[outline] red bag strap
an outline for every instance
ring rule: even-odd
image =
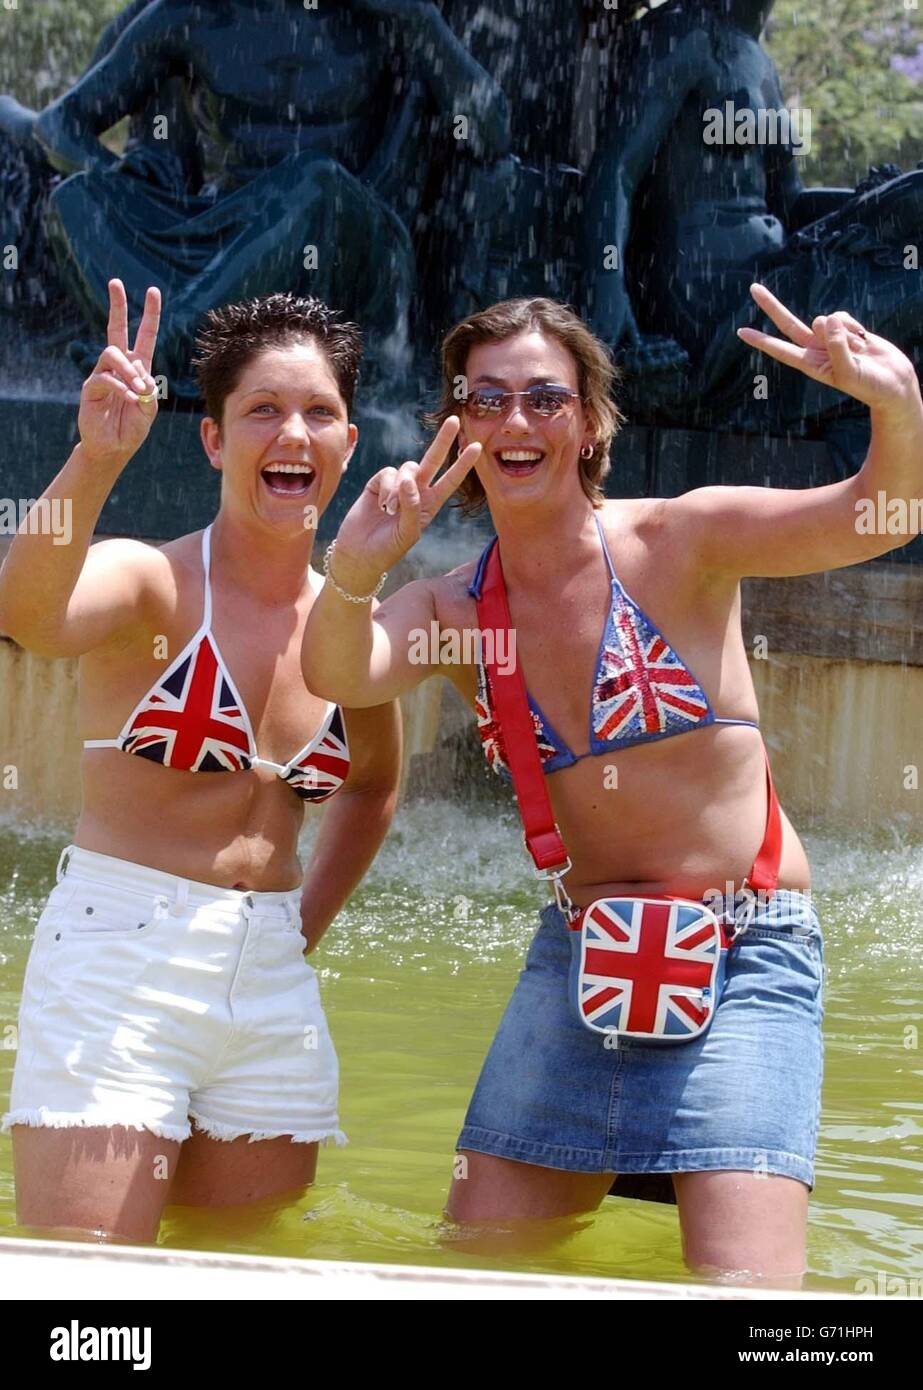
[[[747,883],[751,888],[771,892],[776,890],[781,859],[783,831],[780,808],[773,781],[765,741],[763,747],[766,768],[767,788],[767,820],[764,838],[753,865],[747,877]]]
[[[500,672],[495,659],[499,644],[496,640],[484,644],[485,661],[496,716],[502,735],[505,758],[510,771],[524,829],[526,844],[537,870],[542,871],[569,864],[567,852],[555,820],[536,743],[534,727],[523,676],[518,660],[514,659],[511,670]],[[480,633],[513,631],[498,545],[495,539],[488,557],[480,596],[476,599]]]
[[[516,650],[509,645],[502,648],[496,640],[484,644],[485,660],[496,718],[502,735],[504,756],[510,771],[524,829],[526,845],[539,872],[570,865],[566,848],[555,820],[536,743],[535,730],[521,667],[515,659],[511,670],[500,671],[495,659],[497,650]],[[777,887],[782,845],[781,813],[771,773],[765,741],[763,745],[767,783],[767,820],[764,839],[745,882],[752,888],[772,893]],[[487,558],[482,586],[476,601],[480,633],[513,631],[498,543],[496,537]]]

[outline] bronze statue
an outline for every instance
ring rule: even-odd
[[[257,0],[211,3],[206,0],[137,0],[127,24],[117,27],[111,49],[67,93],[34,118],[30,130],[56,168],[70,175],[50,191],[46,222],[62,279],[99,332],[105,323],[108,279],[123,279],[136,317],[148,283],[158,284],[171,308],[158,355],[158,367],[178,394],[196,395],[187,360],[196,325],[209,306],[285,288],[315,294],[363,321],[371,370],[397,372],[416,284],[414,253],[407,227],[390,200],[409,196],[422,160],[416,137],[422,112],[435,109],[448,122],[463,112],[469,125],[464,135],[474,153],[502,155],[508,146],[508,113],[502,92],[462,48],[434,6],[418,0],[359,0],[307,7],[299,0]],[[204,182],[190,189],[189,168],[174,146],[170,112],[151,99],[172,79],[185,79],[189,117],[174,99],[184,149],[193,128]],[[96,138],[127,113],[142,112],[155,126],[119,159]],[[6,126],[25,118],[6,104]]]
[[[369,371],[397,387],[415,353],[419,376],[431,372],[431,348],[445,323],[510,295],[544,294],[576,304],[617,352],[624,372],[621,397],[634,422],[790,433],[830,420],[831,396],[758,360],[734,330],[762,321],[748,286],[758,279],[807,320],[842,305],[911,352],[921,339],[921,270],[904,256],[923,222],[923,170],[876,169],[855,189],[804,189],[794,153],[804,132],[781,129],[775,138],[705,140],[708,113],[786,111],[778,74],[758,41],[774,0],[676,0],[633,19],[642,5],[613,10],[581,0],[316,0],[134,0],[105,30],[90,69],[69,91],[38,115],[0,97],[0,173],[4,178],[5,243],[16,242],[23,268],[2,287],[39,337],[69,299],[101,334],[110,275],[123,279],[136,318],[146,285],[159,284],[169,307],[157,361],[173,396],[196,398],[187,358],[196,323],[215,304],[280,289],[315,293],[359,319],[367,330]],[[128,113],[131,139],[119,159],[97,137]],[[584,81],[592,55],[609,67],[597,94]],[[98,356],[98,343],[70,343],[82,368]],[[767,376],[766,391],[753,391],[757,372]],[[833,413],[851,408],[834,396]]]
[[[509,296],[541,295],[576,303],[582,274],[580,237],[582,176],[592,151],[594,88],[583,80],[597,55],[617,66],[620,54],[619,33],[630,26],[629,6],[609,10],[593,0],[437,0],[443,14],[464,45],[507,95],[510,107],[511,151],[501,160],[467,158],[463,148],[443,148],[440,186],[429,215],[436,247],[424,265],[424,297],[436,312],[431,335],[434,341],[447,324]]]
[[[595,330],[614,347],[620,346],[633,419],[783,431],[831,410],[830,395],[808,381],[769,371],[768,397],[754,399],[754,373],[767,371],[736,335],[736,328],[761,323],[762,313],[749,294],[749,285],[758,280],[805,319],[847,306],[855,316],[906,348],[920,342],[923,325],[923,271],[912,264],[905,269],[905,245],[918,242],[923,215],[923,170],[903,174],[892,165],[852,190],[802,188],[795,152],[806,131],[767,121],[763,129],[783,138],[747,140],[743,121],[721,142],[706,142],[706,125],[736,113],[786,111],[778,73],[758,40],[775,0],[684,0],[653,12],[635,26],[587,181],[583,247],[586,270],[586,310]]]

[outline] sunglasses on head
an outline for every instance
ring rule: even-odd
[[[495,418],[508,411],[513,400],[518,398],[523,400],[527,411],[543,418],[549,418],[573,409],[575,402],[580,399],[579,393],[563,386],[538,384],[520,392],[511,392],[492,387],[480,387],[470,390],[462,402],[466,413],[474,419]]]

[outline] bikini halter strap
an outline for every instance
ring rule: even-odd
[[[600,538],[603,552],[610,575],[610,578],[613,583],[620,584],[614,568],[605,534],[599,516],[599,512],[594,510],[594,519],[596,523]]]
[[[209,630],[211,625],[212,609],[212,600],[210,576],[210,568],[211,548],[210,544],[212,525],[210,524],[203,530],[201,547],[204,578],[204,598],[202,626],[204,630]]]

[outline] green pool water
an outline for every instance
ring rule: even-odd
[[[478,1069],[513,984],[543,898],[530,873],[513,813],[480,806],[421,801],[404,807],[369,877],[313,957],[342,1066],[341,1120],[351,1143],[322,1150],[317,1185],[283,1211],[167,1211],[159,1241],[162,1246],[344,1260],[463,1266],[685,1281],[675,1206],[610,1198],[594,1216],[557,1224],[543,1248],[524,1253],[504,1248],[492,1256],[461,1250],[440,1215],[452,1167],[453,1146]],[[921,997],[923,942],[923,843],[889,830],[852,842],[817,825],[802,831],[814,872],[815,896],[826,940],[826,1063],[817,1180],[810,1207],[808,1289],[853,1292],[860,1276],[923,1278],[923,1079]],[[0,1108],[7,1103],[20,988],[31,936],[66,836],[54,830],[0,826]],[[9,1136],[0,1138],[0,1235],[16,1235]]]

